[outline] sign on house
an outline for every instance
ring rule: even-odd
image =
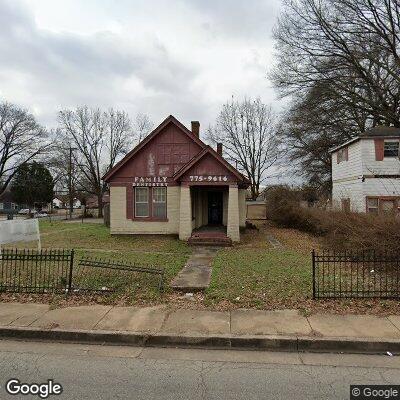
[[[228,178],[225,174],[224,176],[218,175],[191,175],[189,178],[191,182],[227,182],[228,180]]]
[[[134,179],[133,186],[148,187],[164,187],[168,186],[167,179],[167,177],[156,176],[152,177],[135,176]]]

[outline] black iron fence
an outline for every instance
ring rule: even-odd
[[[313,287],[313,299],[330,298],[369,298],[396,299],[400,298],[400,253],[388,252],[378,253],[374,251],[348,251],[338,252],[325,250],[318,253],[312,251]]]
[[[98,292],[104,293],[117,291],[135,285],[146,285],[150,282],[144,282],[141,274],[158,275],[158,289],[163,290],[164,269],[148,266],[116,262],[109,260],[102,260],[86,257],[75,260],[74,250],[57,250],[1,249],[0,254],[0,292],[33,293],[61,293]]]
[[[0,291],[27,293],[65,292],[71,285],[71,280],[74,257],[74,250],[41,250],[41,251],[30,249],[2,249],[0,252]]]
[[[73,272],[73,285],[72,290],[108,291],[115,291],[119,288],[133,285],[138,281],[137,277],[137,273],[154,275],[158,275],[158,289],[163,290],[164,269],[151,266],[140,265],[133,263],[126,263],[87,257],[82,257]]]

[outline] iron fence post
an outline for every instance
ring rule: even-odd
[[[316,276],[315,271],[315,251],[313,248],[312,253],[312,270],[313,288],[313,295],[312,297],[314,301],[316,297],[316,284],[315,280]]]
[[[72,276],[73,272],[74,254],[74,249],[71,250],[71,255],[69,269],[68,284],[68,288],[67,295],[69,294],[72,288]]]

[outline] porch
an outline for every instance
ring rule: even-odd
[[[245,190],[239,190],[237,185],[186,185],[188,186],[181,185],[180,208],[179,236],[181,240],[187,240],[192,244],[196,243],[203,244],[211,244],[217,240],[222,245],[231,245],[232,241],[240,241],[239,227],[245,225]]]

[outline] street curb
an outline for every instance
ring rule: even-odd
[[[400,340],[392,339],[358,338],[328,338],[293,336],[280,336],[276,335],[260,336],[244,336],[222,335],[215,336],[205,335],[187,335],[156,333],[142,333],[123,331],[79,330],[65,330],[61,329],[45,330],[27,327],[0,327],[0,339],[8,339],[50,341],[80,343],[120,345],[126,345],[142,347],[166,347],[232,349],[299,352],[323,352],[358,353],[374,354],[390,352],[394,354],[400,354]]]

